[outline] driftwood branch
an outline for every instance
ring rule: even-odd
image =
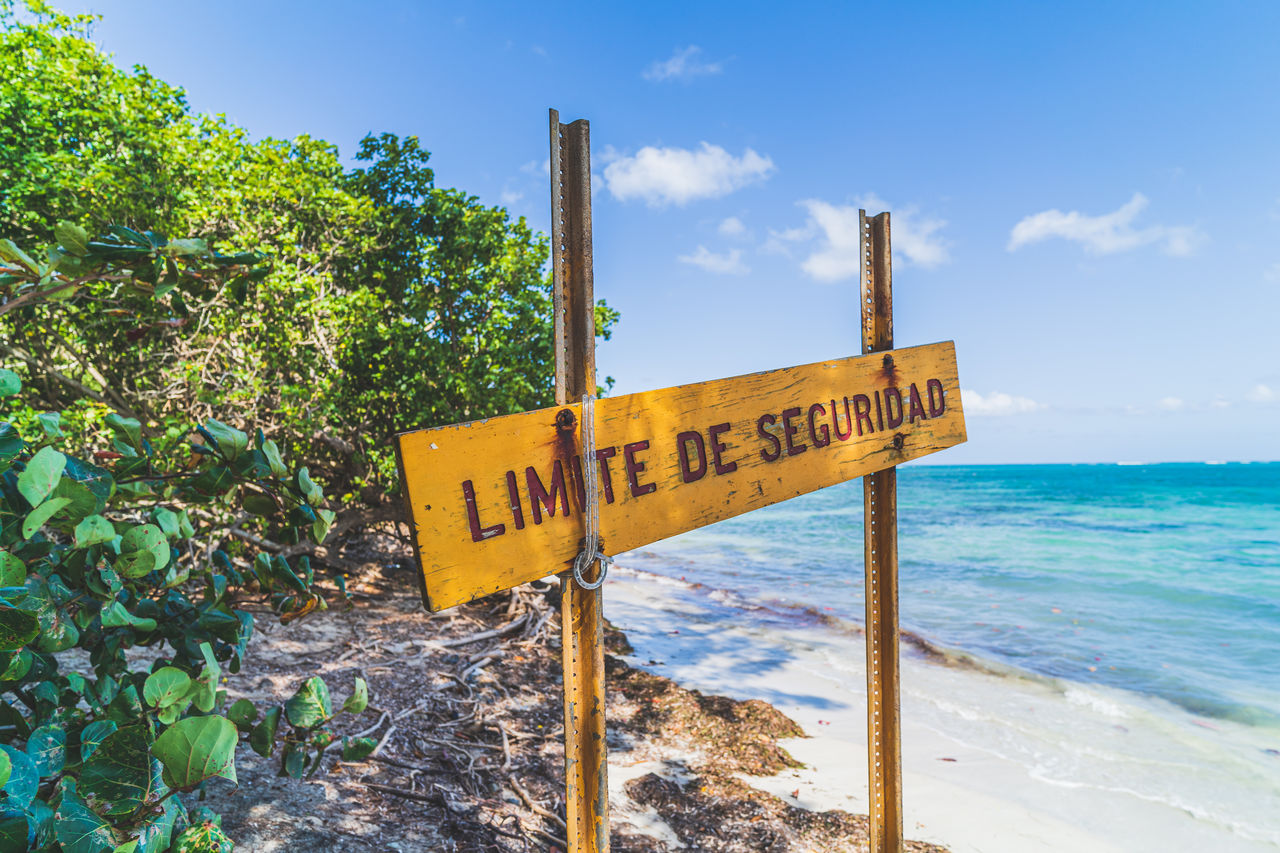
[[[516,631],[529,619],[527,613],[498,628],[480,632],[462,637],[435,641],[437,645],[448,648],[453,648],[484,640],[507,635]]]

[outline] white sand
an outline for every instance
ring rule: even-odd
[[[1081,750],[1089,754],[1094,743],[1112,749],[1109,739],[1124,747],[1144,734],[1119,723],[1104,702],[1072,703],[1045,684],[933,664],[904,649],[902,681],[904,824],[907,837],[944,844],[956,853],[1175,851],[1277,851],[1280,845],[1244,835],[1155,796],[1112,785],[1066,785],[1050,771],[1059,759],[1049,748],[1035,759],[1037,730],[1018,723],[1033,714],[1038,726],[1079,728]],[[628,662],[672,678],[683,686],[742,699],[763,698],[798,722],[809,736],[782,744],[806,767],[767,778],[747,777],[749,783],[806,808],[867,812],[864,647],[861,635],[793,621],[760,619],[664,579],[623,569],[613,572],[606,588],[606,617],[625,632],[636,650]],[[634,768],[610,767],[613,786],[636,774]]]

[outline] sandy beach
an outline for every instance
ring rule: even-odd
[[[935,661],[907,644],[903,649],[902,696],[905,829],[909,837],[945,844],[956,853],[1025,853],[1029,851],[1280,851],[1280,816],[1260,799],[1253,823],[1232,826],[1230,804],[1192,798],[1187,792],[1196,775],[1196,729],[1171,731],[1144,716],[1142,709],[1094,691],[1077,691],[1060,682]],[[610,578],[605,615],[626,634],[635,650],[627,662],[677,680],[683,686],[739,699],[762,698],[799,723],[809,737],[785,740],[782,745],[806,767],[749,783],[806,808],[867,811],[864,647],[858,628],[802,613],[784,616],[742,602],[732,595],[627,568],[645,563],[642,554],[626,556]],[[1131,764],[1144,765],[1149,785],[1134,785]],[[614,780],[627,778],[627,767],[610,769]],[[1050,741],[1042,733],[1055,731],[1066,739]]]

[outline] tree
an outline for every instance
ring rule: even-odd
[[[0,235],[26,244],[49,239],[48,223],[66,218],[96,233],[109,223],[146,224],[160,234],[204,234],[212,249],[264,252],[274,263],[255,287],[234,286],[193,298],[159,301],[108,282],[55,311],[37,307],[0,318],[0,359],[28,373],[27,387],[46,408],[59,409],[84,401],[111,405],[148,425],[169,416],[212,417],[265,432],[290,453],[307,458],[348,505],[365,504],[365,518],[392,513],[384,495],[395,487],[391,437],[398,431],[552,404],[552,334],[546,240],[520,220],[459,190],[436,187],[419,140],[386,134],[361,141],[359,169],[344,169],[334,146],[311,138],[254,140],[226,120],[192,113],[181,92],[138,67],[131,74],[116,68],[86,37],[92,18],[64,16],[37,2],[20,21],[10,0],[0,2]],[[597,314],[599,332],[607,338],[618,315],[601,302]]]

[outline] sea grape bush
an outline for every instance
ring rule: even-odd
[[[204,808],[188,811],[178,794],[200,791],[215,776],[236,782],[235,752],[241,740],[265,757],[278,751],[282,775],[313,774],[336,737],[328,726],[337,712],[362,713],[369,700],[362,680],[337,711],[323,680],[313,676],[284,705],[261,710],[243,698],[227,706],[223,672],[239,672],[254,628],[253,616],[235,604],[257,592],[285,622],[324,607],[309,559],[254,548],[252,542],[322,542],[335,518],[306,467],[289,467],[273,440],[212,419],[188,429],[174,422],[147,425],[103,407],[69,426],[58,412],[33,412],[22,404],[23,375],[0,369],[0,849],[79,853],[231,850],[218,816]],[[59,243],[38,260],[7,240],[0,240],[0,314],[17,314],[62,299],[98,300],[106,307],[117,289],[149,294],[174,317],[212,288],[247,287],[269,267],[261,254],[221,255],[198,240],[166,240],[162,235],[114,226],[96,239],[65,221],[56,228]],[[376,744],[366,738],[342,742],[344,758],[363,758]]]

